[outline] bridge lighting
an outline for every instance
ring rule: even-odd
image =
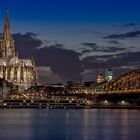
[[[103,102],[106,104],[109,102],[106,100]]]
[[[69,102],[70,103],[72,103],[71,99]]]
[[[122,99],[121,104],[125,105],[123,104],[125,104],[127,103],[123,100]]]
[[[5,106],[8,104],[6,103],[2,104]]]
[[[123,100],[120,102],[120,105],[129,105],[129,103]]]
[[[102,103],[105,105],[109,105],[109,101],[107,100],[106,100]]]

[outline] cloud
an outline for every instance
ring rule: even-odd
[[[120,68],[121,70],[121,67],[128,67],[126,68],[137,67],[137,69],[140,65],[139,58],[140,60],[140,52],[125,52],[127,53],[122,53],[114,55],[110,55],[94,56],[90,56],[83,59],[84,68],[87,69],[95,68],[96,69],[102,69],[108,66],[109,65],[111,65],[113,67]]]
[[[108,52],[115,52],[122,51],[126,51],[128,49],[121,47],[109,47],[105,50],[103,51]]]
[[[31,58],[32,55],[35,58],[36,64],[39,67],[46,67],[46,66],[50,67],[52,72],[53,72],[53,75],[57,75],[59,77],[60,81],[65,82],[68,80],[82,80],[82,76],[79,74],[84,71],[83,70],[81,66],[81,62],[79,58],[80,54],[81,53],[78,53],[73,50],[69,50],[64,48],[63,44],[56,44],[48,46],[44,46],[42,40],[40,40],[36,34],[32,33],[27,33],[23,34],[19,33],[17,33],[13,35],[15,42],[16,49],[19,53],[19,57],[20,56],[23,58]],[[44,83],[44,77],[38,79],[42,80]],[[46,76],[46,82],[49,82],[47,78],[47,73]]]
[[[96,80],[97,76],[98,76],[99,70],[94,68],[92,69],[85,69],[83,73],[80,74],[83,76],[83,81],[91,81]]]
[[[39,65],[46,66],[46,65],[51,67],[52,71],[57,74],[61,77],[62,81],[73,80],[82,80],[82,76],[81,78],[80,74],[82,71],[82,70],[79,58],[80,54],[72,50],[68,50],[63,48],[58,48],[54,46],[49,46],[51,47],[46,47],[41,49],[36,52],[36,56],[38,57],[37,64]]]
[[[115,27],[119,27],[121,29],[125,29],[123,28],[128,29],[137,27],[137,24],[132,22],[130,22],[128,23],[116,25],[112,25]]]
[[[97,68],[104,68],[106,66],[110,65],[114,67],[130,66],[139,66],[140,64],[139,60],[140,58],[140,52],[125,52],[127,53],[122,53],[114,55],[110,55],[94,56],[89,56],[83,59],[83,63],[85,67],[86,69],[86,67],[91,68],[94,66]]]
[[[43,45],[43,42],[41,40],[37,38],[37,34],[30,32],[28,32],[24,34],[18,33],[13,34],[13,39],[14,37],[15,43],[16,51],[19,53],[20,57],[30,58],[35,55],[35,50]]]
[[[114,69],[114,73],[117,74],[119,74],[125,71],[127,71],[135,68],[139,68],[140,66],[140,61],[139,63],[140,57],[140,52],[125,52],[127,53],[122,53],[114,55],[110,55],[94,56],[89,56],[83,59],[83,63],[82,61],[83,67],[86,71],[84,71],[83,76],[87,77],[89,71],[90,73],[90,75],[94,75],[95,77],[94,76],[95,80],[97,78],[96,74],[100,72],[100,70],[106,69],[109,65]],[[91,70],[91,69],[93,69],[93,74]]]
[[[115,44],[116,45],[121,44],[119,42],[115,40],[110,40],[112,41],[108,41],[108,43]]]
[[[37,67],[37,69],[39,77],[39,81],[41,81],[41,83],[52,83],[50,84],[57,83],[61,83],[62,82],[59,76],[58,75],[53,73],[50,67],[44,66],[39,66],[41,67]]]
[[[123,39],[130,38],[139,37],[140,35],[140,31],[138,30],[139,31],[134,31],[120,34],[112,34],[108,36],[105,36],[104,39]]]
[[[90,52],[92,51],[90,50],[84,49],[86,50],[82,50],[81,54],[91,53]]]
[[[83,52],[79,53],[74,50],[66,49],[63,43],[51,43],[51,40],[46,46],[46,42],[45,45],[41,39],[40,40],[37,34],[31,33],[27,33],[23,34],[19,33],[14,34],[13,36],[15,40],[16,49],[19,53],[19,57],[26,58],[31,58],[32,55],[35,59],[39,76],[39,80],[43,83],[48,83],[65,82],[68,80],[82,81],[95,80],[97,77],[98,73],[101,70],[105,69],[109,65],[111,65],[116,73],[122,72],[122,70],[125,70],[133,68],[138,68],[140,65],[140,53],[139,51],[135,52],[131,52],[126,49],[127,48],[120,47],[114,46],[116,47],[108,46],[101,46],[96,43],[81,43],[84,47]],[[92,52],[93,51],[97,52],[96,55],[90,56],[85,56],[84,58],[80,59],[82,53],[88,53]],[[109,52],[108,55],[105,55],[104,52]],[[99,56],[100,52],[103,52],[102,55]]]
[[[134,23],[128,23],[126,24],[120,26],[122,27],[135,27],[137,25]]]
[[[95,43],[90,43],[84,42],[86,43],[81,43],[82,45],[87,47],[92,48],[97,47],[97,44]]]
[[[123,47],[114,46],[116,47],[112,46],[114,47],[110,46],[101,46],[95,43],[82,43],[82,45],[86,46],[84,47],[89,47],[93,50],[92,51],[97,52],[108,52],[109,53],[121,51],[126,51],[127,49]],[[114,42],[112,43],[120,43],[118,42],[112,41]],[[91,51],[90,49],[89,52],[91,52]]]

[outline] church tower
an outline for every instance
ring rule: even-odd
[[[33,60],[25,58],[26,59],[22,59],[15,55],[15,47],[14,40],[12,37],[10,30],[10,24],[8,15],[8,11],[7,10],[6,15],[4,27],[4,31],[2,35],[2,37],[0,37],[0,78],[2,78],[6,80],[16,86],[17,86],[22,89],[22,88],[26,89],[36,84],[37,78],[37,73],[35,65],[35,63]]]
[[[4,28],[4,32],[2,36],[2,39],[0,41],[0,58],[10,58],[15,57],[15,50],[14,41],[11,35],[10,30],[10,24],[8,14],[8,10],[6,13],[5,23]]]

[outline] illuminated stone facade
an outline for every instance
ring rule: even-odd
[[[8,81],[13,83],[13,84],[23,88],[28,88],[31,86],[36,84],[37,80],[37,73],[34,61],[31,59],[21,59],[16,55],[14,41],[11,35],[10,30],[10,25],[8,15],[8,13],[7,13],[5,21],[4,32],[0,40],[0,78],[3,78]]]
[[[101,83],[105,81],[105,79],[102,73],[101,72],[98,76],[97,81],[97,83]]]

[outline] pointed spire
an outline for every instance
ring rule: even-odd
[[[31,59],[33,67],[35,66],[35,61],[33,56],[32,55]]]
[[[2,52],[1,57],[4,58],[8,58],[15,57],[15,52],[14,41],[11,35],[10,30],[10,24],[8,14],[8,10],[6,10],[6,15],[4,27],[4,31],[1,43],[1,45],[0,49],[1,47],[0,51]]]
[[[9,38],[10,34],[10,24],[8,14],[9,13],[7,9],[6,12],[6,16],[5,20],[4,33],[4,38],[7,38],[5,39]]]

